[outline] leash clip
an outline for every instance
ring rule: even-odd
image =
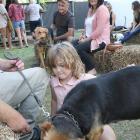
[[[45,111],[47,109],[43,106],[42,105],[41,109],[43,113],[43,117],[44,115],[47,119],[51,119],[49,118],[51,117],[49,112]]]

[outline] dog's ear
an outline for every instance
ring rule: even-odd
[[[40,29],[40,27],[36,27],[34,31],[35,33],[35,38],[38,39],[39,35],[38,37],[38,33]]]
[[[48,34],[49,32],[47,28],[45,28],[45,31],[48,36]]]
[[[41,129],[41,140],[44,140],[45,137],[45,138],[47,133],[47,134],[50,129],[51,129],[52,126],[52,124],[48,122],[44,122],[43,124],[40,125],[40,129]],[[45,140],[47,140],[45,139]]]
[[[40,28],[41,27],[36,27],[34,31],[36,34]]]

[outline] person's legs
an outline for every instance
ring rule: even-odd
[[[103,133],[100,138],[100,140],[117,140],[116,136],[112,128],[108,125],[104,125],[104,129]]]
[[[17,72],[2,72],[4,73],[0,73],[0,90],[1,88],[0,98],[4,101],[12,106],[17,108],[17,106],[20,113],[21,113],[31,126],[32,128],[35,126],[35,122],[40,113],[40,110],[38,105],[35,99],[34,100],[34,96],[31,95],[31,92],[27,84],[24,80],[22,76]],[[41,68],[32,68],[30,69],[24,70],[23,72],[25,76],[31,85],[35,94],[36,94],[41,101],[43,100],[49,80],[48,76],[45,70]],[[31,134],[24,136],[20,139],[24,140],[28,140],[29,136],[30,138],[32,134]]]
[[[36,20],[38,21],[30,21],[30,30],[32,34],[33,40],[35,37],[35,33],[34,32],[35,28],[41,26],[41,24],[40,20]]]
[[[7,33],[8,45],[9,48],[13,48],[12,47],[11,34],[11,33],[7,28]]]
[[[125,34],[123,39],[120,40],[122,44],[123,43],[127,41],[131,38],[135,36],[136,34],[140,32],[140,27],[136,29],[133,31],[131,31]]]
[[[15,30],[18,37],[19,43],[20,44],[20,48],[24,47],[23,46],[22,38],[20,28],[20,22],[18,21],[13,21],[13,26]]]
[[[20,23],[21,36],[22,36],[25,42],[27,48],[28,46],[28,45],[26,33],[24,20],[21,20]]]
[[[6,40],[6,28],[1,28],[0,31],[2,38],[2,42],[5,49],[7,49]]]
[[[84,42],[79,44],[79,45],[75,47],[82,61],[85,65],[86,70],[87,72],[93,69],[95,70],[95,66],[92,54],[90,50],[91,40]]]

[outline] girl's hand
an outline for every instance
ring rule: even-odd
[[[0,59],[0,69],[4,71],[10,71],[23,70],[24,68],[24,63],[20,60],[8,60]]]

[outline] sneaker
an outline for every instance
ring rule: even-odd
[[[120,41],[115,41],[114,44],[122,44],[122,42]]]
[[[40,140],[41,136],[41,130],[40,130],[39,126],[35,126],[33,129],[33,135],[31,139],[32,140]]]

